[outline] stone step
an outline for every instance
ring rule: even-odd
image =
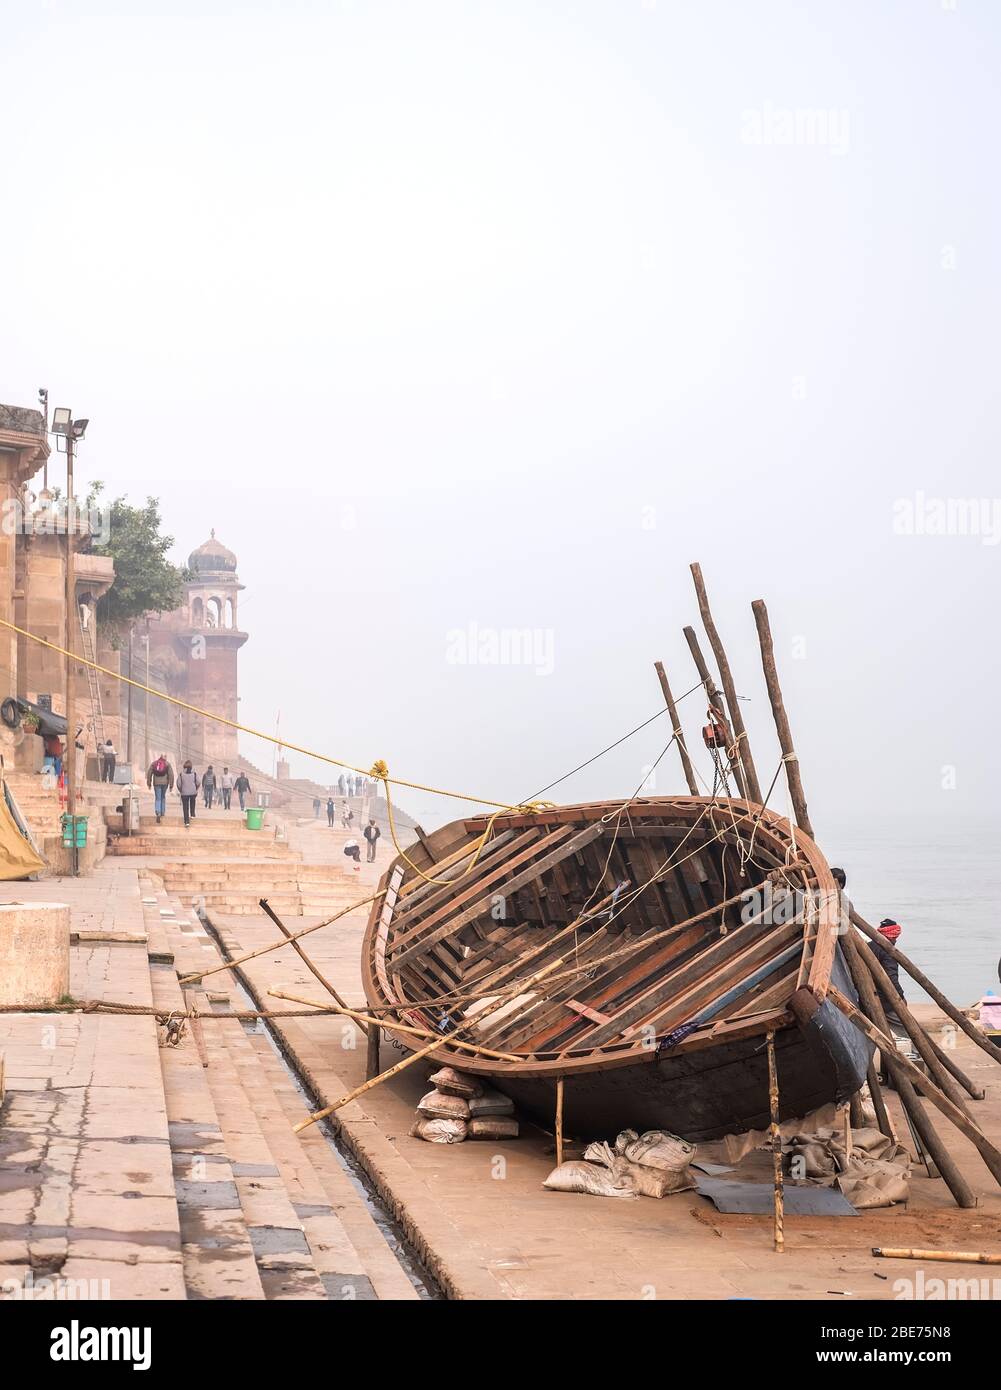
[[[206,861],[210,862],[208,854],[235,861],[261,859],[298,861],[298,852],[292,851],[282,842],[257,841],[250,843],[234,842],[190,835],[182,829],[176,833],[155,836],[144,834],[117,837],[111,852],[116,855],[137,855],[177,859],[192,852],[193,847],[207,851]]]
[[[159,1049],[170,1137],[175,1193],[180,1221],[183,1276],[189,1299],[264,1300],[265,1293],[236,1184],[239,1163],[221,1128],[198,1039],[189,1023],[179,1046]],[[178,985],[178,971],[194,970],[203,964],[207,937],[194,929],[183,931],[179,921],[162,918],[160,907],[178,907],[164,892],[154,890],[146,879],[143,888],[143,898],[156,897],[155,905],[144,903],[150,950],[173,954],[174,965],[150,966],[154,1003],[166,1011],[183,1010],[190,1001]]]

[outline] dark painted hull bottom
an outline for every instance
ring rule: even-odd
[[[638,1064],[566,1077],[564,1092],[564,1132],[572,1138],[612,1138],[623,1129],[666,1129],[694,1142],[766,1127],[770,1121],[768,1067],[765,1037],[757,1036],[688,1053],[678,1052]],[[830,1102],[843,1103],[863,1085],[873,1049],[863,1035],[832,1005],[825,1001],[806,1030],[788,1026],[775,1036],[781,1119],[796,1118]],[[497,1076],[494,1083],[513,1099],[519,1111],[552,1132],[555,1112],[555,1080]],[[856,995],[838,954],[832,974],[832,982],[853,1000]]]

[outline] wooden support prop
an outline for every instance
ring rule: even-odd
[[[380,1074],[381,1066],[380,1058],[381,1028],[376,1024],[369,1024],[367,1030],[366,1079],[372,1079]]]
[[[287,941],[313,975],[328,992],[338,1005],[343,1008],[347,1007],[346,1002],[339,994],[332,984],[327,980],[299,945],[293,934],[285,925],[270,906],[266,898],[261,897],[258,904],[284,935]],[[363,1024],[358,1024],[367,1037],[369,1031],[368,1027]]]
[[[875,1066],[870,1060],[867,1072],[867,1082],[876,1116],[877,1125],[881,1132],[895,1143],[899,1142],[886,1107]]]
[[[179,984],[183,986],[200,981],[210,975],[239,965],[249,960],[276,950],[289,943],[331,924],[353,911],[369,904],[384,896],[385,889],[381,889],[369,897],[347,906],[331,917],[305,928],[285,938],[226,961],[220,965],[179,978]]]
[[[969,1263],[992,1265],[1001,1265],[1001,1254],[990,1254],[975,1252],[928,1250],[912,1248],[872,1247],[872,1254],[876,1257],[895,1259],[908,1259],[934,1262]]]
[[[712,615],[700,565],[693,562],[690,567],[697,595],[702,621],[716,660],[723,686],[737,747],[737,755],[742,767],[748,798],[759,806],[763,799],[728,659]]]
[[[436,1039],[432,1042],[377,1076],[373,1077],[343,1096],[337,1101],[309,1115],[304,1120],[293,1126],[293,1133],[299,1133],[318,1121],[328,1117],[339,1109],[356,1099],[369,1090],[405,1070],[443,1046],[449,1040],[444,1036]]]
[[[915,1066],[893,1047],[892,1039],[883,1034],[833,985],[828,992],[828,998],[880,1048],[889,1050],[892,1060],[888,1057],[891,1067],[900,1069],[976,1148],[985,1164],[1001,1186],[1001,1153],[969,1118],[961,1108],[957,1106]]]
[[[942,1177],[959,1206],[969,1209],[976,1205],[976,1198],[931,1121],[909,1079],[899,1069],[895,1069],[893,1059],[896,1054],[895,1044],[890,1055],[882,1048],[883,1068],[892,1079],[897,1091],[918,1159],[924,1164],[929,1178]],[[852,978],[865,1012],[886,1037],[893,1039],[872,978],[856,947],[856,939],[849,935],[844,938],[845,955]],[[874,1064],[870,1062],[870,1070],[875,1072]]]
[[[727,742],[727,752],[734,747],[734,735],[724,712],[724,699],[714,682],[700,647],[697,635],[692,627],[686,626],[683,631],[699,675],[705,689],[708,702],[717,712],[718,721],[722,724]],[[729,757],[729,767],[737,786],[738,792],[741,798],[746,798],[746,790],[739,760]]]
[[[775,662],[774,651],[766,605],[762,600],[756,600],[752,604],[761,650],[763,668],[771,707],[784,762],[789,789],[797,825],[812,838],[814,833],[810,819],[799,765],[785,708]]]
[[[502,1061],[518,1063],[524,1061],[524,1056],[495,1050],[480,1045],[457,1040],[453,1034],[435,1034],[430,1030],[399,1023],[395,1019],[390,1022],[381,1022],[368,1014],[345,1007],[335,1008],[325,1003],[309,1000],[281,990],[268,990],[270,996],[313,1006],[318,1012],[342,1014],[355,1020],[383,1026],[390,1030],[425,1039],[437,1037],[442,1044],[449,1043],[455,1047],[471,1053]],[[412,1009],[417,1010],[420,1006],[414,1005]],[[400,1006],[405,1011],[407,1006]]]
[[[773,1158],[774,1198],[774,1249],[776,1253],[784,1253],[784,1183],[782,1167],[781,1138],[779,1119],[779,1095],[775,1046],[775,1032],[770,1030],[767,1035],[771,1145]]]
[[[884,998],[890,1001],[932,1077],[946,1094],[965,1111],[964,1097],[945,1062],[944,1058],[894,987],[892,982],[881,965],[876,954],[863,939],[857,938],[855,942],[856,948]],[[978,1091],[960,1071],[960,1079],[974,1099],[983,1099],[983,1092]]]
[[[693,765],[691,761],[672,692],[662,662],[656,661],[655,667],[672,724],[672,730],[677,743],[685,776],[691,794],[696,797],[699,793]]]
[[[1001,1050],[962,1013],[904,953],[884,938],[867,922],[861,917],[854,907],[849,907],[850,920],[862,933],[878,943],[890,958],[896,961],[965,1034],[994,1060],[1001,1063]]]
[[[851,1128],[861,1128],[865,1127],[865,1122],[860,1094],[856,1092],[849,1099],[849,1105],[848,1109]]]
[[[556,1090],[555,1135],[556,1155],[556,1163],[557,1167],[561,1166],[563,1161],[563,1124],[564,1102],[564,1076],[557,1077]]]

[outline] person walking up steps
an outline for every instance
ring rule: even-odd
[[[195,808],[197,793],[200,783],[199,775],[193,770],[192,762],[189,758],[185,762],[177,780],[177,787],[181,800],[185,827],[189,827],[191,819],[195,814]]]
[[[219,788],[222,799],[223,809],[227,810],[231,809],[231,803],[232,793],[234,786],[234,779],[228,767],[225,765],[219,783]]]
[[[206,809],[211,809],[212,807],[216,785],[216,777],[213,766],[210,764],[206,769],[202,779],[202,786],[204,805]]]
[[[245,773],[241,772],[237,777],[234,783],[234,789],[237,793],[239,798],[241,813],[246,809],[245,800],[246,796],[251,793],[251,785]]]
[[[371,818],[363,831],[363,835],[367,843],[367,857],[366,862],[374,862],[376,855],[377,842],[381,835],[381,832],[376,822],[375,818]]]
[[[328,823],[328,827],[333,827],[335,823],[335,804],[333,796],[329,796],[326,803],[326,810]]]
[[[166,806],[166,792],[174,786],[174,771],[165,754],[161,755],[151,763],[146,776],[147,786],[154,789],[156,822],[160,823],[165,812]]]

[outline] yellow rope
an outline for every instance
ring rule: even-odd
[[[450,883],[458,882],[470,873],[476,865],[486,844],[493,832],[494,823],[503,812],[499,809],[490,816],[469,863],[463,871],[452,879],[438,879],[425,873],[409,856],[400,844],[396,831],[390,787],[389,769],[384,760],[377,760],[369,771],[369,775],[382,781],[387,807],[387,814],[391,837],[398,855],[427,883],[441,886]],[[514,807],[503,808],[509,812],[531,813],[553,807],[553,802],[537,801]]]
[[[192,713],[276,745],[343,769],[365,775],[366,769],[298,745],[198,707],[89,660],[16,625],[0,618],[0,625],[59,654],[122,683],[155,696]],[[513,805],[393,777],[394,785],[455,799],[498,808],[498,812],[525,812],[552,805],[548,802],[531,803],[527,805]],[[388,791],[390,778],[374,769],[387,767],[384,762],[377,762],[367,775],[380,777]]]

